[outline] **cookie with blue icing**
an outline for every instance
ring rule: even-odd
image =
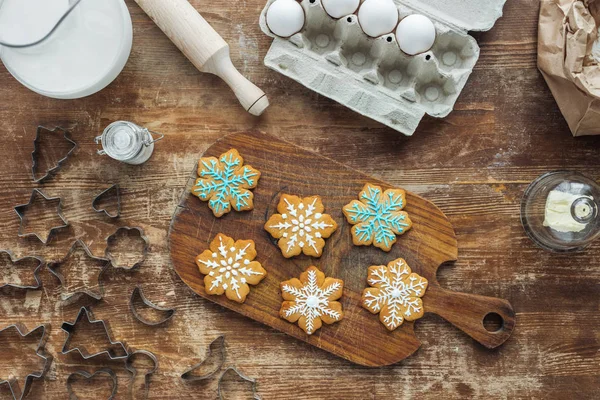
[[[397,240],[397,235],[402,235],[412,228],[412,223],[407,212],[403,211],[406,205],[406,191],[399,189],[390,189],[383,191],[381,187],[367,183],[359,194],[359,200],[354,200],[342,208],[348,222],[353,226],[352,231],[353,243],[358,246],[367,246],[372,245],[385,251],[389,252]]]
[[[244,161],[236,149],[232,149],[218,157],[209,157],[201,158],[198,164],[198,178],[192,189],[192,193],[203,201],[207,201],[209,207],[217,218],[230,212],[232,208],[237,211],[246,211],[254,209],[253,194],[250,190],[256,187],[260,178],[260,172],[249,165],[244,165]]]

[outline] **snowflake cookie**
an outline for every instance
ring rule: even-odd
[[[279,214],[274,214],[264,225],[265,229],[276,239],[284,257],[289,258],[299,255],[303,252],[306,256],[321,257],[326,238],[328,238],[337,230],[337,225],[330,215],[324,213],[324,207],[320,196],[313,196],[306,198],[283,194],[280,199],[277,209]]]
[[[249,190],[256,187],[260,178],[260,172],[248,165],[244,166],[244,161],[236,149],[232,149],[217,158],[213,157],[201,158],[198,164],[198,178],[191,192],[204,201],[208,201],[209,207],[217,218],[231,211],[231,206],[237,211],[253,210],[253,193]]]
[[[284,301],[280,311],[280,316],[290,322],[294,323],[298,321],[298,325],[310,336],[321,327],[323,322],[330,324],[342,320],[343,316],[342,305],[337,301],[342,295],[344,284],[342,280],[326,277],[317,267],[312,266],[300,275],[300,279],[295,278],[281,283],[281,290]]]
[[[362,306],[374,314],[379,313],[380,320],[388,330],[392,331],[401,326],[404,320],[413,321],[422,317],[424,313],[421,297],[425,295],[428,284],[427,280],[416,273],[412,273],[410,268],[403,259],[398,259],[385,266],[370,266],[367,281],[371,287],[364,290],[362,296]]]
[[[384,192],[381,187],[367,183],[359,195],[360,201],[354,200],[343,208],[344,214],[350,224],[354,225],[352,229],[353,243],[358,246],[373,245],[385,251],[390,252],[392,245],[397,241],[396,235],[402,235],[412,227],[412,223],[407,213],[402,211],[406,204],[406,194],[404,190],[398,189],[389,189]]]
[[[210,245],[210,250],[206,250],[196,258],[196,262],[202,274],[206,275],[204,279],[206,293],[213,295],[221,295],[225,293],[228,299],[241,303],[245,301],[250,291],[249,285],[256,285],[266,277],[267,273],[260,263],[254,260],[257,254],[254,241],[250,240],[239,240],[234,242],[232,238],[220,233],[213,240]]]

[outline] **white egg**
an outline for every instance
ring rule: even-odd
[[[396,31],[396,35],[397,41],[402,51],[410,55],[416,55],[426,52],[431,49],[436,39],[436,30],[432,21],[426,16],[416,14],[408,16],[401,21]]]
[[[398,9],[393,0],[366,0],[360,8],[358,15],[359,22],[364,32],[371,37],[376,37],[393,32],[394,29],[398,23],[399,17]]]
[[[331,17],[336,18],[340,18],[352,14],[357,10],[361,0],[322,0],[322,4],[325,10]]]
[[[304,27],[305,17],[304,11],[299,3],[294,0],[277,0],[271,4],[271,5],[267,11],[266,20],[268,26],[272,33],[281,37],[289,37],[299,32]]]

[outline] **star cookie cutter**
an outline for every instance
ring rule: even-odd
[[[130,399],[141,399],[139,398],[147,399],[149,394],[149,389],[151,377],[158,370],[158,358],[152,353],[145,350],[138,350],[131,352],[125,362],[125,369],[130,372],[132,376],[131,378],[129,391],[130,391]],[[150,360],[153,366],[143,374],[144,381],[142,396],[139,396],[139,387],[136,386],[136,379],[139,375],[139,371],[133,366],[133,359],[137,357],[144,357]]]
[[[38,345],[36,349],[36,355],[44,360],[44,366],[40,371],[36,371],[31,373],[25,377],[25,382],[22,391],[16,378],[0,381],[0,385],[4,384],[8,384],[14,400],[20,400],[26,397],[30,390],[34,379],[41,379],[47,372],[52,362],[53,358],[52,356],[47,354],[45,350],[45,346],[48,339],[47,331],[51,328],[49,324],[41,325],[28,332],[24,326],[20,324],[14,324],[0,330],[0,335],[7,330],[12,329],[16,330],[18,334],[22,339],[41,330],[41,337]]]
[[[162,324],[170,320],[175,314],[177,310],[161,307],[156,305],[148,299],[147,299],[142,290],[141,286],[136,286],[132,292],[129,303],[130,309],[135,318],[142,323],[148,326],[157,326]],[[139,312],[135,306],[135,303],[139,300],[147,307],[157,312],[163,313],[162,317],[155,321],[152,321],[142,316]]]
[[[125,226],[119,228],[111,235],[106,239],[107,243],[107,247],[105,253],[106,258],[108,259],[114,268],[128,270],[132,270],[139,266],[146,258],[149,252],[149,248],[150,244],[149,240],[144,234],[143,229],[136,227],[129,227]],[[119,265],[118,261],[111,251],[114,247],[114,243],[117,239],[120,232],[125,231],[129,235],[132,233],[136,234],[145,242],[144,247],[141,254],[139,259],[132,266],[124,265]]]
[[[189,383],[197,382],[207,380],[216,375],[220,371],[224,364],[225,360],[225,336],[219,336],[210,343],[205,359],[199,363],[191,367],[182,374],[181,378],[184,382]],[[195,372],[200,369],[210,362],[213,356],[217,357],[215,367],[208,372],[198,375]]]
[[[88,259],[95,262],[104,263],[104,265],[98,274],[98,284],[99,294],[87,288],[84,288],[65,295],[61,300],[66,301],[78,294],[85,294],[96,300],[101,300],[103,296],[103,289],[101,283],[101,277],[107,269],[110,262],[108,259],[97,257],[92,254],[89,248],[81,239],[77,239],[73,244],[65,257],[59,261],[48,263],[48,268],[53,275],[57,277],[64,289],[66,283],[65,276],[57,270],[59,268],[71,259],[74,253],[79,249],[83,249]]]
[[[240,370],[235,367],[227,367],[219,379],[218,386],[218,400],[225,400],[223,393],[222,382],[223,384],[224,379],[227,374],[235,373],[241,379],[252,384],[252,398],[255,400],[262,400],[262,397],[258,394],[257,387],[257,380],[249,377],[243,374]]]
[[[18,289],[35,290],[40,289],[42,285],[40,274],[41,270],[45,263],[44,259],[34,256],[30,256],[16,259],[11,251],[7,250],[0,250],[0,258],[4,254],[7,256],[13,266],[15,266],[18,264],[23,263],[29,260],[34,260],[37,264],[33,272],[33,276],[35,281],[35,285],[24,285],[16,283],[0,283],[0,290],[6,287]],[[6,266],[2,266],[1,269],[6,269]]]
[[[95,197],[92,202],[92,207],[95,212],[99,213],[103,213],[110,218],[119,218],[121,213],[121,206],[120,187],[118,184],[114,184],[103,191]],[[117,209],[116,214],[112,214],[107,210],[98,206],[99,201],[108,196],[112,196],[116,197]],[[116,193],[113,196],[112,192]]]
[[[34,150],[32,153],[32,177],[34,182],[38,183],[42,182],[60,170],[62,166],[76,149],[77,147],[77,143],[71,139],[69,131],[60,127],[56,127],[52,129],[42,126],[37,127],[36,137],[34,141]],[[55,166],[48,169],[44,175],[38,179],[36,177],[36,169],[38,165],[39,153],[40,132],[45,131],[52,133],[59,132],[63,132],[63,136],[66,141],[72,144],[72,148],[67,153],[64,157],[59,160]]]
[[[118,380],[117,376],[113,370],[109,368],[103,368],[91,373],[82,370],[71,373],[67,379],[68,400],[75,400],[80,399],[73,390],[72,386],[73,380],[76,376],[80,376],[87,380],[89,380],[96,376],[101,375],[107,375],[112,381],[112,391],[110,395],[107,400],[111,400],[115,398],[118,388]]]
[[[129,352],[123,343],[119,341],[113,341],[110,329],[104,320],[97,320],[93,319],[93,315],[87,307],[82,307],[73,323],[65,322],[62,324],[61,329],[67,333],[67,337],[65,340],[61,353],[65,355],[72,353],[79,353],[83,359],[86,360],[103,355],[107,355],[112,360],[123,360],[129,358]],[[89,353],[83,345],[70,349],[69,350],[70,341],[77,324],[79,323],[84,316],[90,324],[94,324],[101,325],[111,346],[117,347],[123,351],[124,355],[117,355],[113,349],[104,350],[93,354]]]
[[[57,198],[47,197],[40,189],[33,189],[30,199],[28,203],[15,206],[14,209],[20,220],[20,224],[18,232],[18,236],[23,238],[26,237],[34,236],[44,244],[46,245],[49,241],[53,233],[58,230],[69,226],[69,223],[64,216],[62,212],[62,198]],[[45,241],[38,233],[23,233],[23,226],[26,219],[24,211],[36,202],[36,197],[39,196],[48,202],[52,202],[58,200],[57,214],[63,222],[63,225],[49,228],[48,234]]]

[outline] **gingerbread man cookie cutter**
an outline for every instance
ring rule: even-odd
[[[62,348],[61,353],[65,355],[72,353],[78,353],[85,360],[106,354],[111,360],[123,360],[128,358],[130,354],[123,342],[117,341],[113,341],[111,332],[108,326],[104,320],[95,320],[90,310],[86,307],[82,307],[73,323],[65,322],[62,324],[61,329],[67,333],[67,338],[66,338]],[[124,354],[122,355],[117,354],[112,348],[91,354],[87,351],[85,347],[81,345],[71,349],[69,349],[70,342],[77,325],[84,316],[90,324],[101,325],[111,346],[119,348]]]
[[[9,259],[12,265],[15,266],[18,264],[23,263],[29,260],[35,261],[37,264],[33,271],[33,276],[35,281],[35,285],[25,285],[18,283],[4,283],[0,282],[0,290],[6,287],[18,289],[33,290],[41,289],[42,283],[40,276],[40,272],[45,263],[44,259],[34,256],[29,256],[17,259],[14,255],[10,250],[0,250],[0,255],[5,254]]]
[[[118,380],[117,376],[113,370],[109,368],[103,368],[91,373],[82,370],[71,373],[67,379],[67,384],[68,400],[78,400],[79,398],[75,393],[72,387],[73,380],[76,376],[80,376],[87,380],[89,380],[99,375],[107,375],[111,379],[112,383],[112,390],[110,395],[107,400],[111,400],[115,398],[118,388]]]
[[[110,218],[119,218],[121,213],[121,204],[120,187],[118,184],[114,184],[106,189],[96,196],[94,198],[92,201],[92,207],[95,212],[99,213],[103,213]],[[113,191],[116,199],[116,206],[117,208],[116,213],[111,213],[105,208],[100,208],[98,203],[105,197],[113,195],[112,194]]]
[[[20,400],[25,398],[31,389],[33,380],[43,378],[47,372],[54,358],[46,353],[45,348],[48,338],[47,332],[49,331],[51,325],[47,324],[41,325],[28,332],[28,331],[22,324],[14,324],[0,330],[0,334],[10,329],[14,329],[21,338],[24,338],[41,330],[40,340],[36,349],[36,355],[44,361],[44,366],[40,371],[36,371],[29,374],[25,377],[25,381],[22,390],[15,378],[0,381],[0,385],[4,384],[8,384],[14,400]]]
[[[26,237],[34,236],[44,244],[48,243],[54,232],[60,229],[68,227],[69,223],[64,216],[62,212],[62,199],[55,197],[55,198],[46,196],[40,189],[33,189],[30,199],[28,203],[15,206],[14,209],[20,220],[20,224],[18,232],[18,236],[23,238]],[[28,207],[32,206],[36,201],[36,196],[39,196],[47,202],[52,202],[58,200],[57,211],[57,215],[63,221],[63,225],[52,227],[48,230],[48,234],[45,240],[36,232],[30,233],[24,233],[23,231],[26,220],[25,211]]]
[[[132,292],[129,303],[130,309],[135,318],[142,323],[148,326],[157,326],[162,324],[168,321],[175,316],[176,310],[162,307],[156,305],[148,299],[147,299],[142,290],[141,286],[136,286]],[[146,307],[155,311],[163,314],[163,316],[158,319],[154,321],[148,319],[143,316],[142,315],[135,306],[135,304],[138,300],[142,302]]]

